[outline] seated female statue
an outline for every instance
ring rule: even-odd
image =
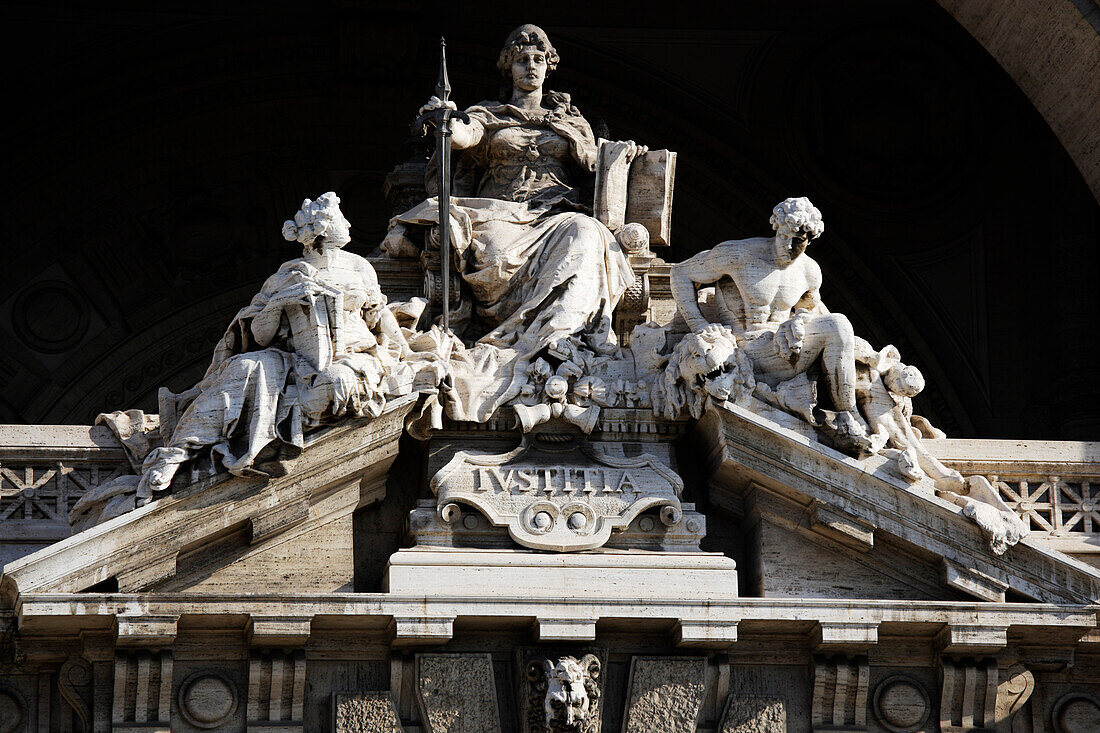
[[[612,311],[634,278],[629,263],[611,231],[587,212],[579,186],[595,172],[598,148],[591,127],[565,94],[543,90],[545,76],[556,68],[560,58],[544,32],[534,25],[523,25],[509,34],[496,66],[511,83],[510,92],[500,102],[486,101],[466,109],[470,122],[453,121],[452,149],[458,151],[450,216],[455,263],[476,302],[475,314],[484,332],[475,348],[466,351],[459,343],[451,356],[454,385],[446,408],[455,419],[483,421],[518,392],[527,365],[540,352],[563,361],[576,359],[578,348],[592,354],[610,354],[616,350]],[[394,219],[382,247],[391,253],[414,246],[407,236],[409,226],[429,226],[439,223],[438,200],[431,198]],[[434,96],[421,112],[444,104]],[[644,149],[631,146],[631,154]]]
[[[285,263],[266,282],[250,304],[237,314],[218,346],[203,380],[179,401],[184,408],[165,445],[150,452],[144,462],[137,497],[139,506],[156,491],[166,489],[181,463],[208,451],[212,466],[219,463],[234,474],[278,474],[284,460],[301,453],[304,432],[331,419],[349,416],[378,416],[388,396],[393,396],[395,380],[384,379],[412,366],[400,363],[411,351],[368,260],[340,249],[350,241],[350,225],[339,209],[339,199],[331,191],[312,201],[306,199],[294,219],[284,222],[283,236],[304,246],[303,256]],[[412,379],[399,380],[410,391]]]

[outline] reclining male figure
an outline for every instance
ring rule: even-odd
[[[821,235],[824,228],[821,212],[805,197],[787,199],[775,207],[770,221],[776,236],[725,241],[674,266],[671,273],[672,292],[682,317],[696,333],[709,324],[698,306],[697,286],[714,284],[719,317],[737,335],[737,344],[752,358],[755,379],[773,387],[806,371],[819,357],[828,391],[837,412],[836,427],[838,437],[847,441],[866,442],[866,430],[857,412],[856,393],[855,337],[850,322],[844,315],[830,313],[820,299],[821,271],[819,265],[804,253],[810,241]]]

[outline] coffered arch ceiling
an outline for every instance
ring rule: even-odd
[[[1100,199],[1100,102],[1100,6],[1095,0],[1042,0],[1020,1],[979,0],[975,2],[959,0],[937,0],[992,55],[1025,93],[1061,142],[1091,189],[1095,198]]]
[[[2,183],[10,217],[0,288],[0,421],[88,422],[100,411],[135,406],[156,410],[156,387],[186,388],[201,375],[224,326],[278,263],[294,254],[277,230],[303,197],[337,189],[355,229],[353,248],[365,254],[379,241],[390,213],[380,191],[386,173],[409,154],[403,147],[412,113],[434,87],[438,33],[447,32],[454,98],[463,105],[497,94],[496,55],[505,33],[523,21],[547,28],[563,59],[549,86],[569,92],[589,119],[606,123],[613,135],[680,152],[672,245],[662,256],[675,261],[724,239],[766,233],[771,206],[788,195],[809,195],[825,213],[826,233],[809,251],[824,267],[829,307],[847,313],[875,346],[893,342],[930,382],[917,407],[956,436],[1095,438],[1100,397],[1095,360],[1097,206],[1084,177],[1020,89],[947,12],[926,0],[897,3],[742,3],[720,16],[692,8],[646,19],[625,4],[556,4],[552,11],[484,1],[476,12],[423,4],[344,2],[306,12],[289,3],[254,12],[193,3],[167,10],[96,12],[30,6],[15,15],[6,84],[19,109],[3,122],[5,140],[17,141]]]

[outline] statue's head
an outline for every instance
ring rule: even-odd
[[[548,74],[556,69],[560,59],[557,53],[545,32],[537,26],[530,24],[525,24],[512,31],[507,38],[498,58],[497,67],[505,78],[511,80],[514,86],[528,90],[540,87]]]
[[[823,219],[820,211],[805,197],[786,198],[774,208],[770,221],[771,225],[776,232],[776,237],[781,249],[791,261],[804,252],[810,241],[820,236],[824,229]]]
[[[736,353],[737,349],[733,335],[728,329],[717,324],[712,324],[699,332],[688,334],[677,346],[676,352],[680,352],[679,373],[685,383],[694,388],[699,389],[720,401],[727,401],[737,387],[739,377]]]
[[[698,332],[688,334],[679,341],[671,354],[661,382],[664,398],[671,409],[667,410],[668,416],[686,406],[693,417],[699,418],[704,410],[708,397],[720,402],[739,402],[750,395],[755,385],[751,360],[743,350],[737,348],[735,336],[729,328],[720,324],[711,324]]]
[[[573,657],[562,657],[552,664],[548,659],[544,662],[546,689],[543,702],[543,719],[547,731],[574,731],[579,732],[588,730],[592,721],[596,719],[599,690],[596,680],[600,672],[600,661],[590,653],[581,659]]]
[[[333,192],[326,192],[315,200],[305,199],[293,219],[284,222],[282,230],[283,237],[289,241],[297,241],[307,248],[313,248],[319,245],[322,241],[330,247],[342,247],[350,242],[350,224],[339,209],[340,198]]]
[[[887,370],[882,376],[883,382],[888,391],[898,396],[911,398],[923,391],[925,384],[924,377],[916,366],[897,364]]]

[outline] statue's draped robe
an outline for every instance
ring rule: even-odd
[[[298,258],[283,264],[247,306],[238,312],[215,350],[211,364],[172,431],[170,441],[147,457],[142,471],[156,483],[155,473],[171,464],[177,465],[207,448],[211,458],[235,474],[279,472],[281,462],[296,457],[304,446],[303,433],[326,416],[378,416],[386,403],[382,383],[384,365],[396,366],[393,357],[381,347],[364,318],[364,303],[385,296],[365,283],[342,289],[326,281],[325,272]],[[256,344],[250,325],[275,295],[305,282],[316,284],[323,292],[291,314],[283,312],[279,329],[268,346]],[[260,466],[255,461],[266,448],[271,460]],[[352,258],[358,255],[340,252],[340,257]]]
[[[455,263],[476,300],[476,314],[491,330],[470,349],[456,348],[451,355],[452,389],[448,391],[447,412],[453,419],[483,422],[502,405],[517,395],[532,357],[545,346],[572,337],[596,353],[614,352],[613,309],[634,277],[628,261],[609,229],[584,212],[574,180],[595,170],[598,149],[590,127],[565,95],[551,92],[546,97],[553,107],[535,115],[508,104],[484,102],[465,111],[486,130],[479,145],[458,154],[450,220]],[[392,220],[391,224],[431,226],[439,222],[438,200],[433,197]]]

